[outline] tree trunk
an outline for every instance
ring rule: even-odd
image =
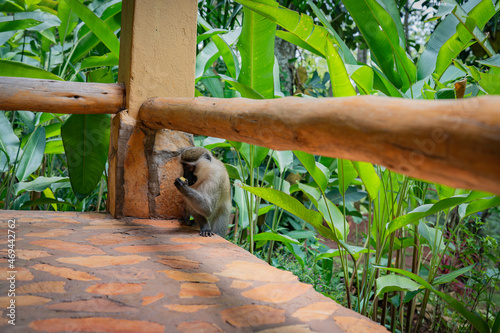
[[[282,89],[285,96],[293,96],[294,92],[294,88],[293,84],[294,78],[295,68],[294,64],[289,61],[297,56],[296,55],[297,47],[294,45],[276,36],[275,41],[275,54],[280,70],[280,80]]]

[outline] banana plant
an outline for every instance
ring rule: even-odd
[[[57,3],[19,0],[4,2],[0,5],[0,9],[14,14],[0,17],[0,44],[4,44],[4,49],[9,48],[11,52],[0,52],[0,76],[7,76],[37,78],[41,79],[104,82],[114,82],[118,63],[119,49],[119,41],[117,35],[120,29],[121,2],[114,1],[89,3],[87,7],[79,1],[69,0],[62,0]],[[56,198],[53,191],[62,187],[49,185],[44,187],[34,185],[38,183],[45,184],[50,180],[57,181],[52,175],[52,166],[61,163],[58,156],[66,153],[69,178],[74,198],[80,200],[76,205],[80,207],[84,198],[88,197],[101,181],[101,195],[103,188],[103,174],[106,164],[109,140],[110,116],[96,115],[77,115],[69,116],[53,114],[39,114],[19,145],[17,160],[12,152],[16,143],[7,130],[1,141],[6,143],[0,153],[0,163],[3,170],[9,165],[13,170],[21,190],[13,191],[15,183],[13,179],[2,185],[7,187],[7,199],[25,198],[27,193],[43,193],[44,199],[32,195],[32,200],[24,203],[24,207],[38,204],[56,209],[60,208],[61,199]],[[11,114],[17,117],[32,114],[24,111]],[[39,167],[48,163],[51,168],[42,168],[46,174],[40,174]],[[23,123],[28,124],[28,120],[22,117]],[[105,69],[93,70],[104,65]],[[13,123],[9,122],[10,127],[12,132]],[[67,206],[73,203],[65,201]]]

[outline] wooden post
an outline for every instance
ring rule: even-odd
[[[180,176],[182,169],[176,159],[179,148],[193,145],[192,135],[169,130],[153,130],[143,126],[138,118],[139,107],[148,98],[161,96],[180,97],[193,97],[194,91],[197,4],[197,0],[123,0],[119,77],[118,82],[124,84],[126,89],[125,102],[126,111],[121,112],[114,117],[112,121],[109,161],[108,211],[115,217],[123,216],[177,218],[182,217],[184,210],[182,200],[173,184],[176,177]]]

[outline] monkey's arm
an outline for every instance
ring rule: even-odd
[[[199,192],[189,187],[187,181],[183,181],[179,178],[177,178],[174,183],[177,188],[184,196],[189,203],[193,210],[194,210],[199,214],[205,217],[211,216],[212,210],[212,206],[208,200]]]

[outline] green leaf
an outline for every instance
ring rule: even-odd
[[[1,2],[0,3],[0,11],[5,12],[13,12],[11,13],[24,12],[25,10],[25,8],[16,3],[12,0],[6,0]]]
[[[485,210],[490,208],[495,207],[500,205],[500,198],[499,196],[495,196],[490,198],[479,199],[475,201],[468,204],[466,209],[465,216],[463,217],[469,216],[475,213],[484,211]]]
[[[239,77],[239,64],[237,56],[234,53],[230,46],[223,37],[218,34],[213,34],[211,37],[213,41],[220,53],[226,65],[228,71],[231,77],[235,79]],[[211,32],[212,28],[208,22],[198,15],[198,23],[206,30]]]
[[[276,36],[288,42],[304,49],[321,57],[325,57],[325,55],[317,50],[294,34],[284,30],[277,30],[276,32]]]
[[[305,14],[300,14],[287,8],[280,6],[277,2],[268,0],[234,0],[284,28],[314,49],[316,54],[321,54],[324,58],[325,48],[325,39],[333,43],[340,46],[344,53],[343,55],[346,62],[350,64],[357,64],[356,60],[350,52],[347,52],[348,49],[340,38],[333,38],[330,32],[325,28],[314,24],[312,18]],[[281,33],[279,33],[281,37],[293,43],[294,41]],[[302,45],[295,45],[308,49]]]
[[[89,68],[95,67],[112,66],[118,66],[119,62],[119,60],[117,56],[116,56],[112,53],[107,53],[107,54],[100,56],[92,56],[85,59],[81,62],[81,65],[80,70],[83,70]]]
[[[62,139],[59,138],[51,140],[47,140],[44,153],[47,154],[63,154],[65,153],[63,144]]]
[[[409,292],[407,292],[404,298],[403,302],[406,303],[410,302],[413,299],[420,293],[426,289],[420,289],[415,291]]]
[[[306,255],[299,245],[296,244],[284,243],[285,247],[292,253],[303,269],[305,268],[305,266],[307,259]]]
[[[408,277],[424,286],[426,288],[435,293],[447,303],[455,310],[461,314],[465,318],[481,333],[489,333],[490,331],[488,325],[484,320],[473,313],[469,311],[463,306],[461,302],[452,297],[445,293],[441,292],[436,289],[425,280],[421,277],[415,274],[401,269],[393,268],[389,268],[381,266],[373,266],[380,269],[392,271]]]
[[[196,57],[195,78],[196,82],[208,71],[210,67],[220,55],[220,52],[213,41],[212,41],[204,47],[198,54]]]
[[[16,196],[23,191],[30,191],[41,192],[50,187],[52,184],[57,183],[68,182],[70,178],[66,177],[45,177],[41,176],[30,182],[21,182],[14,184],[14,191]]]
[[[302,219],[315,227],[322,236],[332,239],[334,236],[331,230],[323,226],[323,217],[321,213],[305,208],[303,204],[298,200],[289,195],[277,190],[269,188],[263,188],[243,186],[243,189],[279,207],[284,209]]]
[[[343,197],[345,197],[346,190],[352,182],[358,175],[358,174],[351,161],[342,159],[338,159],[338,166],[339,186],[339,190]]]
[[[60,26],[58,28],[60,42],[63,43],[68,35],[73,31],[78,23],[78,16],[73,12],[65,1],[59,1],[57,15],[61,22]]]
[[[58,123],[60,122],[48,125],[45,126],[46,138],[48,138],[61,135],[60,134],[60,130],[62,123]]]
[[[275,209],[275,206],[273,205],[268,205],[264,204],[263,206],[262,204],[258,210],[258,214],[257,215],[259,216],[267,214],[268,212]]]
[[[446,246],[445,246],[442,232],[439,228],[429,227],[424,221],[420,221],[418,229],[419,233],[427,242],[433,253],[441,253],[445,250]]]
[[[310,210],[304,207],[301,202],[289,195],[277,190],[269,188],[261,188],[244,186],[243,189],[277,206],[286,210],[312,225],[321,235],[333,240],[341,246],[355,259],[355,254],[350,246],[341,239],[337,238],[336,231],[332,231],[332,229],[328,228],[323,225],[323,215],[316,211]]]
[[[469,44],[460,40],[460,35],[457,31],[457,26],[460,24],[458,19],[453,15],[448,15],[436,28],[429,39],[426,46],[417,63],[417,80],[425,79],[434,72],[439,79],[452,62],[465,47]],[[478,28],[483,29],[485,25],[498,10],[498,6],[494,7],[492,1],[471,0],[462,6],[463,10],[468,13],[468,16],[474,19]]]
[[[387,96],[394,97],[408,98],[407,97],[407,96],[400,91],[386,76],[375,67],[372,68],[373,72],[374,70],[373,86],[375,90],[378,90]]]
[[[455,189],[451,187],[446,186],[441,184],[436,183],[435,185],[436,191],[440,200],[451,197],[452,196],[455,194]]]
[[[340,48],[344,59],[347,64],[355,65],[357,62],[352,53],[342,39],[338,34],[324,15],[322,11],[316,6],[312,0],[307,0],[307,2],[323,25],[327,30],[335,41],[335,42]]]
[[[332,92],[334,97],[342,97],[355,96],[356,92],[350,81],[350,79],[345,66],[337,50],[333,44],[326,40],[325,49],[326,58],[331,79]]]
[[[468,272],[473,269],[476,265],[469,265],[471,266],[464,267],[456,270],[447,274],[440,276],[433,281],[433,285],[435,286],[441,284],[452,282],[454,280],[458,277]]]
[[[103,43],[116,57],[119,57],[120,42],[114,33],[105,22],[89,9],[84,5],[77,0],[64,0],[68,5],[75,13],[87,26]]]
[[[34,27],[42,23],[42,22],[32,19],[21,19],[19,20],[11,20],[0,22],[0,32],[23,30]],[[11,16],[7,18],[12,18]]]
[[[84,57],[94,48],[102,41],[91,31],[84,34],[83,33],[85,26],[80,29],[81,36],[78,41],[78,44],[75,49],[71,57],[71,62],[75,64]],[[111,31],[115,31],[121,28],[121,2],[109,7],[103,14],[101,18]]]
[[[74,114],[69,117],[62,126],[61,133],[67,160],[69,174],[72,187],[77,198],[81,200],[90,195],[100,180],[106,165],[109,145],[110,125],[110,119],[109,115],[102,114],[96,115],[80,115]]]
[[[212,137],[208,137],[204,139],[203,138],[201,145],[202,146],[210,150],[216,148],[231,148],[231,144],[224,139],[216,138]]]
[[[366,192],[355,187],[348,187],[345,193],[345,199],[346,205],[352,203],[363,200],[367,196],[367,192]],[[327,198],[331,200],[335,204],[340,206],[343,202],[343,197],[337,187],[333,187],[326,194]]]
[[[362,254],[368,253],[370,252],[374,254],[375,250],[357,246],[350,246],[351,251],[356,259]],[[317,261],[322,259],[335,257],[339,257],[341,253],[338,249],[330,249],[330,250],[315,257],[316,262]]]
[[[28,130],[28,132],[30,132],[34,131],[37,124],[36,124],[40,114],[35,115],[35,112],[27,111],[18,111],[17,114]],[[22,141],[21,145],[23,148],[25,144],[28,137],[26,136],[25,136]]]
[[[455,90],[452,88],[444,88],[437,91],[436,91],[434,98],[437,99],[454,99],[456,98],[455,94]]]
[[[322,200],[318,200],[317,205],[318,210],[321,212],[325,220],[332,230],[335,230],[337,234],[341,236],[339,239],[346,240],[349,233],[349,226],[345,219],[343,214],[338,207],[329,200],[325,198]]]
[[[473,77],[484,90],[487,93],[493,95],[500,95],[500,76],[493,74],[480,72],[478,69],[470,65],[469,68]]]
[[[239,227],[243,229],[248,228],[249,224],[249,212],[248,207],[246,203],[249,195],[241,186],[241,182],[235,180],[234,192],[233,199],[236,204],[238,208],[238,223]]]
[[[298,239],[297,240],[301,239],[305,239],[313,237],[317,236],[315,235],[317,234],[313,231],[307,230],[295,230],[288,232],[286,235],[294,239]]]
[[[276,24],[266,19],[248,8],[244,8],[243,24],[241,34],[237,45],[241,56],[241,72],[238,78],[238,82],[254,90],[264,97],[270,99],[274,98],[274,80],[273,76],[274,56],[274,47]]]
[[[17,77],[33,78],[55,80],[62,80],[60,77],[43,69],[19,62],[7,60],[0,60],[0,76]]]
[[[309,200],[313,203],[316,208],[318,208],[318,202],[321,198],[321,194],[320,190],[316,187],[310,186],[309,185],[298,182],[297,183],[291,186],[290,189],[290,193],[293,193],[300,190],[301,191],[305,194],[306,194]]]
[[[490,67],[495,67],[500,68],[500,54],[495,54],[494,56],[484,60],[478,60],[477,62],[483,65]]]
[[[31,133],[26,145],[24,147],[24,151],[19,162],[16,172],[16,176],[19,181],[23,181],[35,171],[40,167],[43,158],[45,147],[45,131],[44,127],[38,127],[35,131]]]
[[[388,292],[399,291],[416,291],[423,286],[406,277],[399,275],[392,274],[388,274],[380,277],[376,279],[376,294],[380,296],[381,295]]]
[[[279,151],[273,150],[272,155],[271,155],[276,165],[280,171],[282,175],[288,167],[293,164],[293,152],[291,151]]]
[[[234,166],[230,164],[225,164],[225,166],[230,178],[233,179],[237,179],[241,181],[244,181],[241,176],[237,168]]]
[[[370,67],[365,65],[361,66],[353,65],[347,65],[346,68],[351,78],[356,84],[359,90],[362,95],[370,95],[374,87],[374,70]]]
[[[212,37],[215,35],[223,34],[228,32],[228,30],[215,28],[211,28],[204,33],[198,35],[197,38],[197,44],[201,43],[202,41]],[[198,23],[200,23],[200,16],[198,16]],[[202,21],[206,22],[205,20]]]
[[[220,55],[220,52],[217,47],[213,41],[212,41],[204,47],[198,54],[196,57],[195,82],[196,82],[206,73],[209,68]],[[228,45],[233,45],[239,37],[241,33],[242,28],[238,28],[233,30],[222,36],[221,36]]]
[[[381,2],[370,0],[344,0],[343,3],[348,10],[367,43],[371,51],[371,55],[392,84],[397,87],[405,91],[416,81],[416,67],[405,51],[405,43],[399,40],[405,40],[400,37],[400,28],[399,11],[397,11],[397,6],[392,6],[386,5],[390,2]]]
[[[403,215],[393,220],[388,224],[387,229],[388,234],[389,234],[401,228],[422,218],[433,214],[439,211],[445,210],[451,207],[462,204],[462,203],[478,199],[478,196],[484,196],[488,195],[481,192],[473,191],[468,194],[464,194],[455,196],[441,200],[434,204],[428,204],[420,206],[415,209],[411,212],[405,215]]]
[[[270,232],[263,232],[256,235],[254,235],[254,241],[277,241],[281,242],[286,243],[300,244],[300,242],[295,239],[294,239],[289,236]]]
[[[0,112],[0,172],[4,172],[8,165],[7,157],[11,164],[15,163],[16,155],[17,155],[20,143],[19,138],[15,134],[13,130],[10,121],[6,117],[4,112]],[[18,155],[21,156],[22,152],[21,150]],[[6,156],[5,153],[8,155]]]
[[[299,151],[293,151],[302,164],[313,178],[318,186],[322,189],[323,193],[328,185],[328,178],[324,170],[320,168],[313,155]]]
[[[256,168],[260,166],[262,162],[267,156],[270,149],[268,148],[252,145],[245,143],[241,143],[237,149],[248,165],[252,165],[252,168]]]
[[[500,333],[500,311],[499,311],[496,316],[495,321],[492,328],[491,333]]]
[[[45,198],[47,198],[56,199],[54,195],[54,194],[50,188],[47,188],[42,191],[42,192]],[[58,210],[57,204],[54,203],[49,205],[56,211]]]
[[[218,78],[220,77],[206,77],[209,76],[212,72],[213,74],[213,69],[209,68],[207,71],[201,79],[201,81],[209,91],[212,97],[220,98],[224,98],[224,83]]]
[[[489,42],[487,37],[476,25],[476,17],[480,22],[485,19],[485,25],[489,20],[489,15],[491,11],[498,11],[499,7],[495,8],[491,0],[488,5],[482,13],[476,12],[472,12],[472,16],[468,16],[466,12],[458,4],[455,0],[448,0],[446,1],[456,5],[453,11],[453,13],[460,23],[457,27],[457,31],[460,41],[466,44],[472,39],[484,49],[489,56],[492,56],[496,53],[493,49]],[[478,16],[474,14],[480,14]]]
[[[49,113],[42,113],[40,117],[39,122],[38,124],[40,125],[53,119],[55,119],[64,115],[65,114]]]
[[[264,96],[263,96],[258,92],[250,87],[247,86],[243,84],[228,76],[221,74],[217,75],[225,80],[228,83],[236,90],[242,95],[242,97],[254,99],[264,99]]]
[[[90,82],[109,83],[113,83],[116,81],[115,80],[112,69],[108,67],[104,67],[104,68],[95,69],[89,72],[88,73],[88,81]]]
[[[56,43],[54,33],[51,31],[55,29],[48,30],[51,28],[59,26],[61,22],[58,17],[52,14],[46,12],[38,11],[30,11],[16,14],[15,17],[16,20],[34,20],[42,23],[31,27],[27,27],[26,30],[31,31],[37,31],[43,36],[48,39],[53,43]]]
[[[353,161],[352,163],[363,183],[369,195],[371,200],[374,200],[378,196],[381,185],[381,181],[372,164],[367,162],[359,162]]]

